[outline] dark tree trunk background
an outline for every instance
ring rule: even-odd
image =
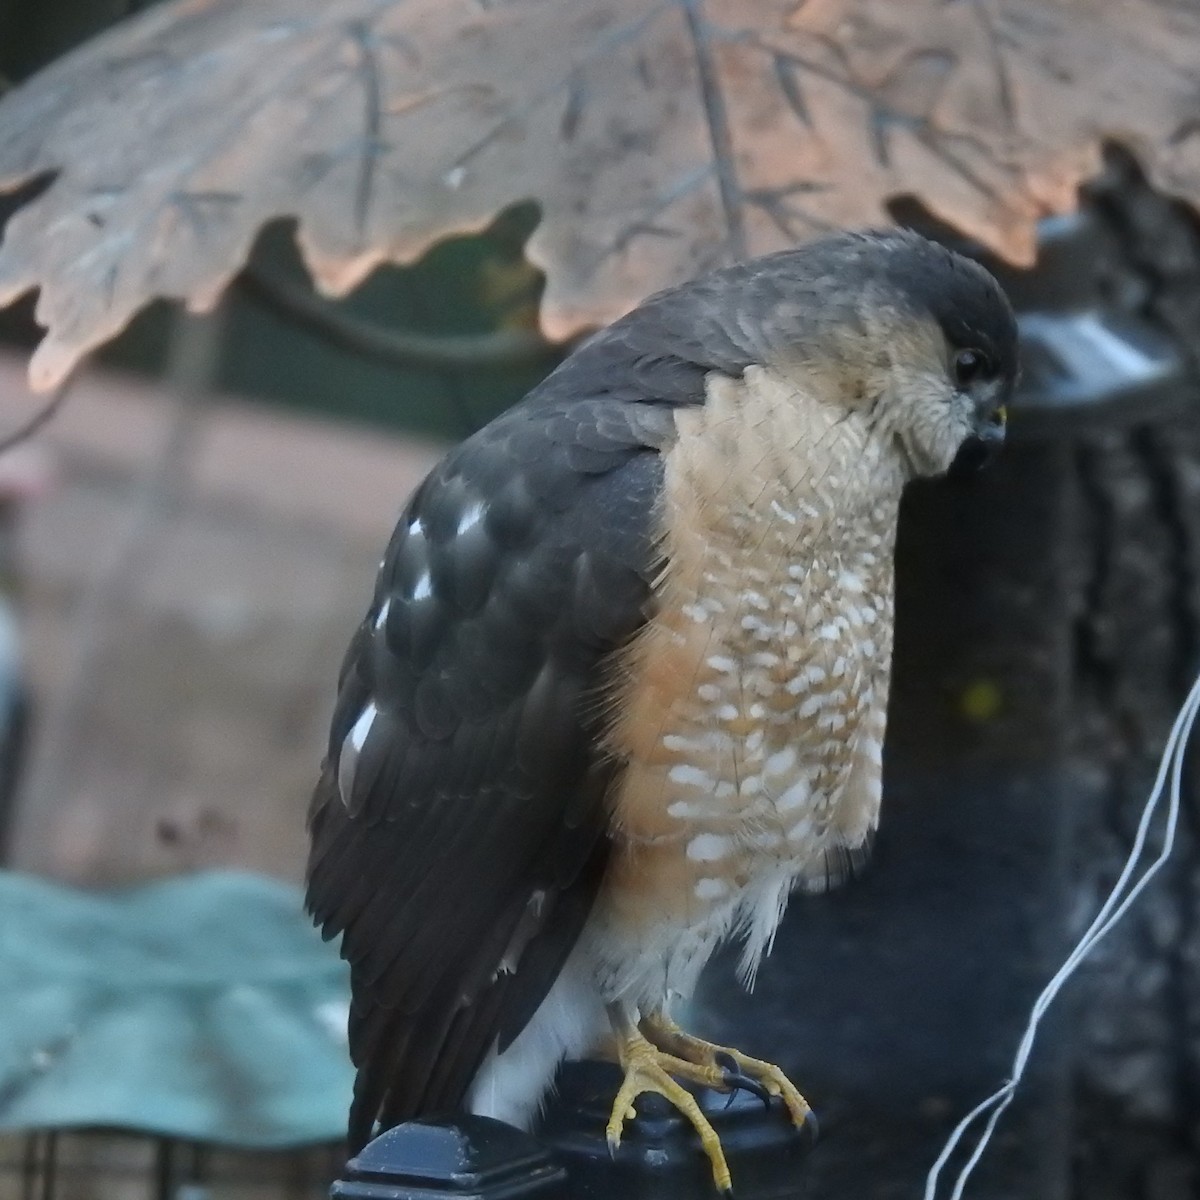
[[[1126,856],[1170,726],[1200,664],[1200,408],[1193,395],[1175,417],[1143,427],[1082,436],[1072,450],[1081,526],[1071,561],[1075,626],[1069,751],[1081,793],[1072,877],[1078,924],[1099,904]],[[1074,1070],[1074,1194],[1082,1200],[1180,1200],[1200,1194],[1200,830],[1200,806],[1194,781],[1186,790],[1178,845],[1160,878],[1095,953],[1074,996],[1078,1024]],[[1177,337],[1195,378],[1200,339],[1200,234],[1194,215],[1154,194],[1124,156],[1112,155],[1106,176],[1089,190],[1088,200],[1116,235],[1126,264],[1112,286],[1132,290],[1147,316]]]
[[[1167,734],[1200,661],[1200,222],[1147,187],[1130,160],[1116,152],[1083,201],[1102,225],[1101,244],[1079,267],[1105,309],[1137,314],[1182,346],[1187,364],[1175,405],[1110,411],[1104,421],[1085,409],[1032,438],[1016,436],[998,467],[975,481],[914,486],[906,497],[897,552],[897,640],[883,819],[876,856],[861,882],[826,898],[794,900],[753,997],[735,993],[726,962],[705,978],[697,1024],[785,1066],[818,1107],[824,1133],[805,1173],[812,1200],[912,1200],[957,1118],[1005,1080],[1032,1002],[1103,901],[1128,853]],[[1192,783],[1173,860],[1079,973],[1042,1027],[1030,1072],[967,1193],[974,1200],[1187,1200],[1200,1195],[1200,812]]]

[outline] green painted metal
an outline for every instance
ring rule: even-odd
[[[0,872],[0,1131],[97,1127],[122,1129],[248,1148],[281,1148],[341,1138],[353,1079],[344,1035],[349,996],[347,974],[333,947],[323,943],[302,911],[300,891],[281,882],[243,873],[204,872],[117,892],[85,892],[13,872]]]

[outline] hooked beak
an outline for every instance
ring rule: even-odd
[[[978,406],[972,431],[962,444],[951,468],[954,473],[978,471],[994,462],[1004,444],[1007,420],[1007,405],[990,397]]]

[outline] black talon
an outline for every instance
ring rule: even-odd
[[[714,1055],[714,1064],[726,1074],[737,1072],[737,1064],[735,1059],[727,1052],[722,1051]]]
[[[817,1117],[814,1111],[810,1109],[801,1128],[802,1132],[806,1136],[808,1144],[810,1148],[815,1144],[819,1136],[819,1125]]]
[[[759,1098],[764,1105],[765,1109],[769,1110],[771,1105],[771,1096],[767,1089],[759,1082],[739,1072],[727,1072],[724,1077],[725,1086],[735,1089],[746,1090]]]
[[[731,1093],[724,1107],[728,1108],[738,1090],[745,1090],[758,1097],[769,1111],[772,1096],[761,1083],[738,1070],[736,1060],[726,1053],[715,1055],[715,1063],[723,1072],[722,1086]]]

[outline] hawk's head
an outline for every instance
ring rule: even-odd
[[[736,377],[753,363],[795,382],[798,391],[864,416],[881,434],[894,440],[909,476],[941,474],[958,458],[988,459],[1004,440],[1006,409],[1017,376],[1017,327],[1010,304],[992,276],[980,265],[911,231],[842,233],[789,250],[716,271],[651,298],[637,312],[615,326],[627,359],[631,343],[640,364],[652,364],[664,355]]]
[[[863,382],[866,395],[877,408],[878,419],[888,424],[914,475],[937,475],[957,461],[980,465],[995,455],[1004,439],[1007,410],[1018,374],[1018,333],[1012,308],[996,281],[981,265],[914,234],[879,235],[872,241],[881,266],[876,277],[863,280],[857,311],[864,331]],[[860,335],[851,321],[842,337],[851,346]],[[872,352],[877,361],[865,362]]]

